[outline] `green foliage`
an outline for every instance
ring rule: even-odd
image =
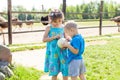
[[[13,11],[26,11],[26,8],[20,5],[16,6],[13,6]]]
[[[92,1],[88,3],[84,3],[84,0],[81,2],[83,2],[82,4],[74,6],[67,6],[66,9],[67,7],[66,11],[67,15],[66,13],[66,18],[65,18],[66,20],[69,19],[67,20],[72,19],[99,19],[100,5],[100,0]],[[110,0],[106,0],[105,2],[104,0],[103,8],[103,12],[106,12],[104,13],[103,14],[103,18],[106,19],[112,18],[116,16],[119,16],[120,14],[120,10],[117,10],[120,8],[120,4],[113,2],[115,1]],[[37,20],[39,21],[42,15],[43,16],[47,14],[38,14],[40,15],[36,14],[30,14],[28,15],[21,13],[18,14],[14,14],[13,16],[17,17],[21,20],[27,20],[25,19],[29,20],[32,19]],[[16,6],[13,6],[13,9],[11,10],[21,12],[28,11],[27,9],[20,5]],[[35,9],[35,7],[34,7],[29,11],[35,12],[40,10]],[[44,8],[43,12],[50,11],[50,9],[46,10]],[[62,10],[62,3],[59,7],[60,10]],[[68,14],[72,12],[73,13],[80,13],[78,14]],[[5,15],[4,16],[7,20],[7,15]],[[108,13],[108,12],[112,12],[113,13]],[[6,11],[5,9],[4,11]]]
[[[92,1],[86,4],[84,3],[79,5],[73,6],[67,6],[67,11],[65,12],[70,13],[68,12],[76,13],[80,13],[76,15],[74,14],[67,14],[66,18],[69,19],[99,19],[100,5],[100,1],[93,1],[95,2]],[[103,8],[103,12],[106,12],[104,13],[103,14],[103,18],[106,19],[112,18],[116,16],[119,16],[120,12],[118,9],[119,9],[120,5],[116,3],[113,1],[107,2],[109,1],[104,1]],[[111,12],[113,13],[108,13]]]
[[[21,20],[25,21],[26,19],[26,15],[22,13],[18,15],[19,20]]]
[[[33,68],[25,67],[24,67],[20,65],[16,66],[16,68],[12,71],[14,72],[14,76],[10,77],[12,78],[8,78],[5,80],[39,80],[40,76],[44,74],[42,71],[39,71]]]
[[[27,20],[31,20],[34,19],[34,16],[29,14],[28,13]]]

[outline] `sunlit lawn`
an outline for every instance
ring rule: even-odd
[[[119,80],[120,78],[120,34],[115,34],[113,35],[100,36],[94,37],[89,37],[85,38],[85,40],[86,44],[90,42],[93,42],[93,43],[94,44],[94,42],[96,42],[98,43],[94,45],[92,45],[86,46],[84,55],[83,55],[86,67],[86,74],[87,80]],[[38,78],[42,75],[43,75],[45,74],[31,68],[27,68],[19,67],[13,72],[15,72],[15,76],[14,76],[9,79],[6,80],[27,80],[25,79],[32,80],[39,80]],[[39,49],[34,46],[33,45],[33,49]],[[102,44],[103,42],[101,41],[105,41],[107,43],[103,44]],[[10,47],[17,46],[15,45],[8,46]],[[25,46],[28,44],[23,45],[21,46]],[[22,45],[17,45],[18,46],[18,47]],[[19,52],[21,49],[20,47]],[[29,51],[29,48],[28,49]]]
[[[43,71],[39,71],[33,68],[26,67],[20,66],[22,65],[17,65],[15,69],[13,70],[14,74],[12,77],[5,79],[6,80],[39,80],[42,74],[43,75],[44,74]]]
[[[87,80],[119,80],[120,78],[120,38],[111,38],[107,39],[103,39],[107,41],[107,44],[101,45],[93,45],[86,47],[86,48],[85,52],[84,57],[86,64],[87,71],[86,74]]]
[[[99,26],[100,22],[99,24],[99,21],[87,21],[83,22],[77,22],[78,25],[84,27],[84,26],[87,27]],[[105,26],[116,26],[116,23],[112,21],[102,21],[102,25]]]

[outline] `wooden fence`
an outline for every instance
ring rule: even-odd
[[[9,41],[9,44],[12,44],[12,26],[11,28],[12,24],[12,20],[11,22],[12,16],[12,14],[18,14],[22,13],[27,14],[46,14],[46,15],[50,12],[27,12],[29,11],[22,12],[12,11],[11,9],[12,5],[11,4],[11,0],[8,0],[8,12],[4,13],[6,12],[0,12],[1,15],[5,14],[8,15],[8,27],[9,25],[8,30],[8,35],[9,39],[8,37]],[[99,29],[99,35],[102,35],[102,20],[103,16],[102,18],[103,14],[107,13],[105,12],[103,12],[103,1],[101,1],[100,13],[93,13],[91,14],[94,15],[99,15],[99,27],[98,25]],[[66,13],[66,4],[67,3],[63,3],[63,11],[65,15],[68,14],[77,14],[88,15],[92,13],[73,13],[72,12],[70,13]],[[34,31],[30,31],[18,32],[13,32],[13,34],[20,33],[25,33],[32,32],[43,31],[45,30],[38,30]],[[32,21],[35,23],[40,23],[40,21]],[[26,21],[22,21],[22,23],[28,23]],[[116,13],[114,12],[108,12],[111,13]],[[85,28],[89,28],[91,27],[87,27]],[[5,33],[4,33],[2,34],[7,34]],[[66,0],[64,1],[66,2]],[[104,27],[106,27],[105,25]],[[113,25],[112,27],[114,27]]]

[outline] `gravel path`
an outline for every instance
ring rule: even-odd
[[[16,52],[12,53],[13,57],[12,62],[13,60],[13,63],[21,64],[21,65],[29,67],[32,67],[36,69],[41,70],[43,71],[44,67],[44,63],[45,53],[45,49],[41,49],[39,50],[25,51]],[[52,77],[48,76],[48,74],[43,75],[40,79],[41,80],[51,80],[51,78]],[[62,75],[60,74],[59,73],[58,78],[61,80],[62,80]]]
[[[12,53],[13,59],[12,60],[14,64],[14,62],[18,64],[22,64],[24,66],[33,67],[39,70],[43,70],[44,62],[45,53],[45,49],[42,49],[38,50],[32,50],[26,51],[14,52]]]

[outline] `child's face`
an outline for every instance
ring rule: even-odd
[[[62,19],[57,19],[54,21],[52,21],[52,25],[55,27],[59,27],[62,23]]]
[[[68,36],[72,37],[72,32],[70,30],[66,30],[66,28],[64,31],[66,36]]]

